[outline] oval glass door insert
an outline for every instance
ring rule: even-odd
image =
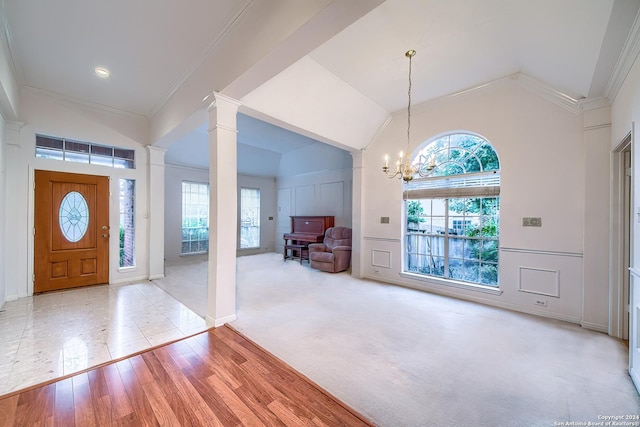
[[[71,242],[77,242],[82,239],[88,229],[89,215],[89,211],[87,203],[84,197],[75,190],[66,194],[60,205],[59,216],[59,222],[61,230],[65,238]]]

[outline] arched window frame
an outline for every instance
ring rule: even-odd
[[[414,165],[437,164],[432,171],[422,171],[425,176],[415,178],[404,186],[405,207],[403,263],[404,273],[442,281],[449,284],[497,289],[499,285],[498,278],[500,180],[500,162],[496,151],[488,140],[480,135],[465,131],[456,131],[439,135],[423,143],[412,155]],[[422,211],[428,212],[416,215],[416,206]]]

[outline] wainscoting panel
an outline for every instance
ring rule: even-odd
[[[556,297],[559,297],[559,271],[546,269],[520,266],[519,269],[519,291]]]
[[[323,183],[319,184],[319,199],[320,203],[319,210],[323,215],[332,215],[335,217],[339,218],[344,216],[344,182]]]
[[[374,249],[371,251],[372,257],[371,265],[376,267],[391,268],[391,251],[378,250]]]
[[[292,188],[279,188],[277,191],[278,215],[277,223],[279,231],[281,231],[280,228],[283,227],[287,232],[290,227],[290,220],[292,200]]]
[[[315,185],[306,185],[304,186],[299,186],[295,187],[295,213],[292,213],[292,215],[300,216],[301,215],[316,215],[315,194]]]

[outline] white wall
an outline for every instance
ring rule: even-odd
[[[627,76],[611,107],[612,128],[611,139],[612,149],[622,142],[628,133],[632,131],[632,169],[631,232],[630,291],[629,312],[630,316],[629,333],[629,373],[636,387],[640,390],[640,341],[640,297],[640,249],[640,178],[637,165],[640,160],[640,147],[637,134],[640,121],[640,63],[637,59]],[[610,295],[612,302],[612,312],[619,317],[624,310],[622,294],[623,290],[618,281],[612,283],[612,291]],[[620,328],[613,328],[616,333]]]
[[[290,216],[299,215],[334,215],[335,226],[352,227],[352,159],[349,152],[324,144],[319,144],[305,147],[288,153],[283,154],[277,179],[277,193],[278,204],[276,238],[276,252],[282,252],[284,243],[282,235],[290,231]]]
[[[434,280],[416,280],[402,276],[402,188],[399,181],[387,179],[381,172],[384,153],[394,154],[405,148],[406,117],[399,113],[383,131],[364,157],[362,223],[361,276],[517,310],[580,323],[582,319],[583,273],[584,191],[584,164],[583,117],[553,104],[514,80],[503,80],[482,89],[418,106],[412,112],[412,151],[424,141],[442,133],[465,130],[480,134],[492,143],[501,160],[500,294],[495,294],[446,286]],[[542,227],[522,227],[522,217],[542,217]],[[603,170],[596,170],[593,177],[608,182],[609,177]],[[547,299],[548,307],[536,307],[533,302],[540,298]],[[382,216],[391,218],[389,224],[379,223]]]
[[[21,120],[24,124],[8,142],[6,156],[6,180],[12,184],[6,188],[6,199],[11,205],[6,214],[6,223],[12,225],[6,229],[5,246],[13,249],[6,254],[5,292],[8,300],[30,295],[33,291],[32,275],[33,271],[33,188],[34,170],[38,169],[107,176],[111,177],[110,188],[110,224],[112,228],[110,243],[110,283],[124,282],[148,278],[148,221],[151,214],[148,210],[147,175],[147,154],[143,144],[146,140],[147,125],[146,119],[135,116],[123,116],[61,101],[25,89],[21,98]],[[79,164],[35,157],[35,137],[36,133],[126,148],[135,149],[136,169],[119,169],[94,165]],[[120,270],[118,260],[118,237],[113,231],[118,229],[119,219],[119,195],[118,182],[119,178],[136,179],[136,267]]]
[[[6,213],[6,206],[8,206],[6,195],[6,143],[7,137],[5,127],[5,122],[0,114],[0,204],[3,208],[0,211],[0,243],[0,273],[0,310],[6,301],[6,266],[5,262],[6,244],[6,231],[7,225],[5,221]]]
[[[209,183],[209,170],[166,164],[165,169],[165,260],[170,261],[180,260],[181,240],[182,208],[182,182],[187,181],[205,183]],[[240,200],[239,193],[241,187],[259,188],[261,192],[261,249],[238,249],[237,256],[274,251],[274,247],[276,192],[274,178],[266,177],[256,177],[244,175],[238,175],[238,200]],[[268,219],[274,217],[273,221]]]

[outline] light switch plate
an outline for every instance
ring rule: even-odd
[[[539,217],[523,217],[522,221],[522,225],[525,227],[541,227],[542,225],[541,218]]]

